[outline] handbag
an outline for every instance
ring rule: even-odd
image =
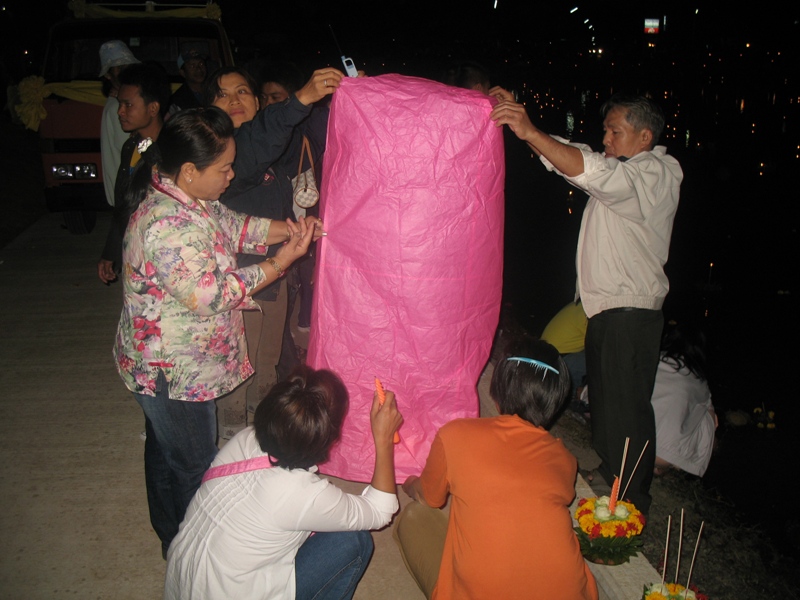
[[[303,144],[301,150],[297,176],[292,179],[294,201],[299,206],[304,209],[310,208],[317,204],[320,196],[316,181],[314,170],[314,164],[309,142],[307,137],[303,135]],[[304,171],[302,171],[304,160],[307,154],[311,167]]]

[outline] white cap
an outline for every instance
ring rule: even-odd
[[[104,43],[99,50],[101,69],[99,77],[105,76],[110,68],[120,66],[141,63],[134,56],[125,43],[119,40],[113,40]]]

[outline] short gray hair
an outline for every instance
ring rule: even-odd
[[[612,109],[619,107],[626,109],[626,121],[637,131],[644,129],[650,130],[653,135],[652,147],[656,145],[664,128],[665,120],[662,110],[655,102],[643,96],[632,96],[621,94],[615,94],[601,106],[601,114],[605,118]]]

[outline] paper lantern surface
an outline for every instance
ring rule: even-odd
[[[350,391],[350,408],[341,439],[321,471],[354,481],[370,481],[375,462],[369,417],[376,375],[395,394],[404,419],[395,455],[398,482],[422,470],[436,430],[451,419],[478,416],[477,380],[487,361],[500,311],[503,257],[504,159],[502,132],[489,118],[493,101],[481,94],[411,77],[390,75],[344,80],[332,99],[320,210],[329,234],[319,245],[308,365],[338,372]]]

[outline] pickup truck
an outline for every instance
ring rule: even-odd
[[[177,65],[177,57],[186,50],[197,50],[208,57],[208,73],[213,72],[217,67],[232,65],[233,59],[229,39],[219,20],[220,11],[216,4],[160,11],[149,1],[141,12],[129,10],[127,4],[124,12],[97,5],[81,4],[81,14],[56,25],[51,29],[42,73],[45,117],[38,123],[45,180],[45,198],[49,211],[63,213],[67,227],[72,233],[87,233],[93,229],[97,211],[110,210],[103,191],[103,175],[100,157],[100,122],[105,99],[101,92],[99,49],[104,42],[111,40],[123,40],[140,62],[158,62],[169,75],[174,89],[182,82]]]

